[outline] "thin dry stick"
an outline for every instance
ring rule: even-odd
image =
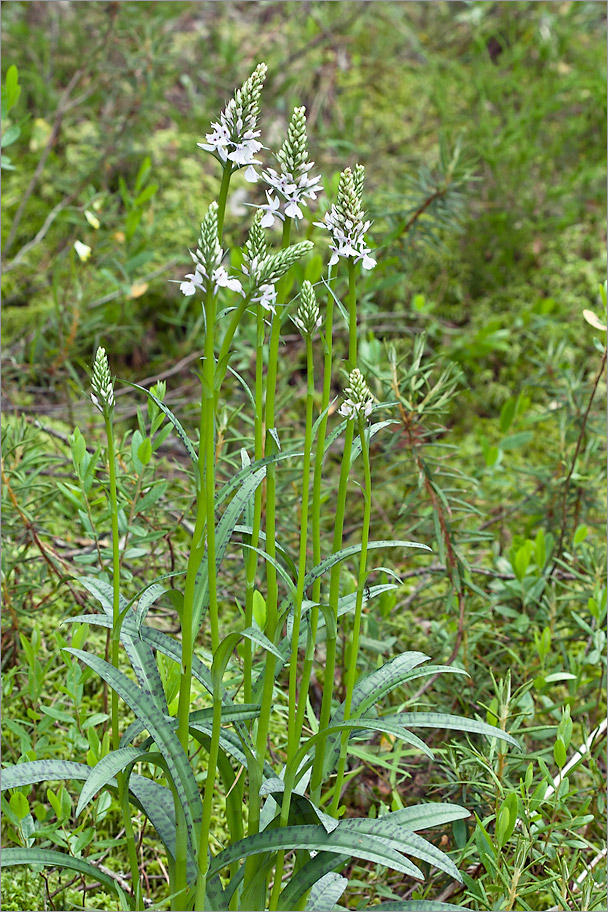
[[[583,418],[574,455],[564,485],[561,514],[561,530],[558,545],[555,552],[555,556],[551,570],[548,575],[551,576],[555,569],[557,561],[561,555],[565,535],[567,518],[567,501],[570,483],[580,451],[585,433],[587,421],[598,386],[606,365],[607,353],[606,348],[603,353],[599,370],[594,381],[590,397]]]

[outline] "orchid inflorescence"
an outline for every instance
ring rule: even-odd
[[[337,201],[325,215],[323,221],[314,224],[328,229],[331,237],[330,249],[333,253],[328,265],[336,265],[340,257],[347,258],[352,257],[355,263],[361,262],[363,270],[371,270],[377,262],[369,255],[371,251],[365,240],[365,235],[372,223],[366,219],[362,204],[362,196],[364,177],[364,167],[356,164],[354,172],[349,168],[341,172]]]
[[[96,353],[91,380],[91,386],[93,390],[91,397],[92,402],[102,413],[107,418],[113,411],[115,403],[114,388],[107,355],[104,347],[99,347]]]
[[[213,131],[206,134],[206,143],[198,143],[199,147],[216,154],[223,163],[229,162],[238,169],[248,165],[245,175],[247,180],[256,181],[258,177],[252,165],[258,163],[254,156],[262,149],[262,145],[258,140],[261,131],[256,130],[260,96],[267,70],[266,63],[260,63],[251,75],[235,93],[220,116],[219,121],[212,123]]]
[[[373,396],[361,372],[356,368],[350,373],[349,380],[349,386],[345,388],[345,393],[349,395],[344,401],[339,410],[339,413],[348,419],[356,419],[361,416],[367,417],[371,414],[373,407]]]

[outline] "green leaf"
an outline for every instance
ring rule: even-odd
[[[324,912],[324,910],[332,909],[340,899],[348,884],[348,879],[334,872],[329,872],[319,879],[312,888],[310,894],[306,907],[306,912]]]
[[[148,587],[140,597],[135,612],[135,627],[139,630],[147,615],[149,610],[153,603],[167,591],[165,587],[157,583],[153,583]]]
[[[449,714],[426,712],[418,713],[397,713],[394,718],[401,725],[417,728],[433,728],[437,730],[443,729],[481,734],[489,738],[497,738],[505,741],[520,750],[518,742],[510,735],[501,729],[473,719]],[[384,722],[392,716],[382,716]]]
[[[217,494],[215,500],[215,509],[217,509],[227,498],[232,492],[236,490],[249,475],[270,464],[286,459],[303,455],[302,453],[296,452],[287,452],[289,453],[276,454],[269,456],[245,466],[228,481],[220,490]]]
[[[23,762],[3,769],[0,779],[0,787],[2,791],[36,783],[44,781],[62,781],[66,779],[86,779],[90,772],[90,767],[78,762],[55,759],[43,759],[41,760]]]
[[[25,795],[22,792],[18,791],[11,795],[9,805],[11,812],[21,821],[30,814],[30,810],[29,803]]]
[[[147,753],[132,747],[125,747],[111,752],[101,759],[91,771],[81,792],[75,815],[77,817],[98,792],[114,778],[117,773],[129,765],[144,757]]]
[[[376,819],[359,818],[341,821],[339,828],[351,830],[367,835],[378,836],[388,840],[391,846],[398,851],[405,852],[413,857],[432,865],[446,873],[455,880],[462,882],[462,878],[454,863],[447,855],[421,836],[403,829],[395,819],[393,813]]]
[[[365,430],[365,435],[368,446],[372,437],[382,429],[391,425],[400,424],[400,422],[394,419],[390,419],[368,426]],[[356,436],[353,442],[351,452],[350,463],[351,467],[361,453],[361,441],[360,436]]]
[[[337,854],[346,854],[356,858],[377,863],[418,879],[423,879],[420,870],[399,853],[386,844],[384,840],[369,835],[363,836],[351,831],[337,829],[329,835],[321,826],[304,826],[267,830],[248,837],[228,847],[211,860],[208,873],[210,878],[232,863],[250,856],[276,850],[304,849],[310,851],[326,851]]]
[[[143,466],[147,466],[150,461],[152,453],[152,447],[150,439],[146,437],[141,443],[138,448],[137,453],[138,458]]]
[[[171,854],[175,856],[175,828],[174,801],[171,791],[158,783],[137,774],[132,774],[129,780],[129,790],[138,805],[148,818]],[[87,780],[91,772],[91,767],[81,763],[56,759],[46,759],[26,762],[3,769],[0,781],[0,790],[5,790],[40,782],[70,779],[77,780]],[[191,853],[191,865],[195,867],[194,857]],[[113,789],[117,783],[108,783]]]
[[[465,907],[447,903],[423,900],[415,900],[413,901],[398,901],[381,903],[372,907],[363,907],[366,909],[380,910],[380,912],[469,912]]]
[[[202,805],[198,788],[191,767],[180,743],[172,729],[166,722],[164,714],[148,694],[143,691],[121,672],[102,659],[92,654],[71,648],[65,650],[75,656],[92,669],[117,693],[144,724],[165,760],[178,798],[183,807],[186,820],[186,827],[192,846],[196,846],[202,811]]]
[[[308,588],[315,580],[319,578],[330,569],[333,565],[346,558],[359,553],[361,549],[361,544],[357,544],[346,547],[324,559],[307,573],[304,579],[304,589]],[[391,540],[371,542],[368,545],[368,550],[395,547],[404,547],[422,549],[431,552],[431,550],[428,546],[421,543],[411,541]],[[293,603],[293,595],[289,595],[279,606],[279,615],[284,614]]]
[[[2,133],[1,140],[1,148],[5,148],[11,145],[19,138],[21,131],[20,127],[17,125],[12,125]]]
[[[119,607],[121,614],[125,614],[120,633],[120,640],[124,647],[140,685],[160,706],[163,712],[168,712],[164,690],[154,655],[149,645],[142,640],[136,622],[136,611],[130,607],[125,598],[121,594],[119,602]],[[110,623],[106,626],[113,627],[112,619],[113,615],[112,605],[113,593],[112,587],[108,584],[95,578],[80,576],[79,580],[100,602]],[[98,620],[90,619],[91,623],[102,623]],[[73,622],[77,619],[67,619]]]
[[[350,715],[356,717],[376,703],[384,696],[407,679],[408,674],[417,666],[429,660],[428,656],[420,652],[408,652],[397,656],[379,668],[359,680],[355,686],[352,696]],[[335,765],[339,756],[341,738],[334,736],[327,739],[324,750],[324,774],[328,775]],[[340,723],[344,718],[344,703],[333,712],[331,719],[331,723]]]
[[[254,494],[256,489],[265,477],[267,467],[263,466],[256,471],[247,475],[217,524],[215,532],[216,546],[216,558],[215,571],[217,575],[221,566],[230,539],[247,502]],[[197,573],[195,585],[193,629],[197,632],[202,622],[204,612],[208,599],[208,566],[205,557]]]
[[[416,831],[422,829],[438,827],[456,820],[468,818],[472,814],[465,808],[456,804],[440,803],[435,804],[429,803],[406,808],[392,812],[391,819],[409,831]]]
[[[303,896],[328,873],[334,872],[336,868],[341,869],[352,860],[349,855],[338,855],[324,851],[318,854],[303,865],[298,871],[294,873],[289,882],[280,894],[277,909],[285,912],[295,909]]]
[[[124,892],[113,878],[106,874],[94,865],[82,859],[53,850],[32,847],[30,848],[7,848],[2,850],[0,861],[1,868],[5,868],[16,865],[26,865],[30,866],[43,865],[70,869],[87,876],[114,890],[118,895],[122,909],[130,909],[130,904]]]
[[[143,387],[129,381],[121,380],[120,382],[124,383],[145,393],[169,419],[183,443],[195,467],[195,469],[198,465],[198,457],[191,441],[180,422],[169,408],[151,392]]]

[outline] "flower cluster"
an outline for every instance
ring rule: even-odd
[[[345,388],[345,392],[348,396],[340,407],[339,413],[349,419],[356,419],[361,416],[367,417],[371,414],[373,406],[373,397],[362,374],[358,369],[354,369],[351,373],[349,379],[349,386]]]
[[[184,295],[189,296],[194,294],[198,290],[204,294],[211,286],[215,295],[222,286],[242,294],[243,290],[239,280],[230,277],[225,267],[221,263],[224,254],[218,242],[217,202],[212,202],[201,224],[201,233],[199,241],[199,247],[194,251],[189,251],[195,266],[194,273],[187,274],[184,281],[180,283],[180,289]]]
[[[319,177],[312,177],[308,175],[315,163],[308,161],[305,108],[297,106],[294,110],[289,126],[287,137],[281,149],[276,156],[280,166],[280,171],[270,168],[262,172],[262,177],[271,188],[266,191],[267,203],[260,207],[265,213],[262,222],[262,227],[271,227],[274,223],[275,218],[282,222],[287,217],[298,220],[304,217],[301,207],[306,199],[315,200],[322,187]]]
[[[291,267],[295,262],[312,249],[313,245],[310,241],[300,242],[273,254],[269,254],[263,228],[263,211],[257,210],[245,246],[245,260],[242,267],[243,273],[249,277],[249,292],[251,303],[259,305],[269,312],[275,313],[277,293],[275,284]]]
[[[304,280],[300,297],[301,299],[296,316],[291,316],[293,321],[303,337],[312,337],[316,331],[320,328],[322,321],[313,286],[308,280]]]
[[[260,283],[258,278],[260,266],[267,259],[268,249],[262,224],[264,213],[258,209],[252,222],[244,250],[244,261],[241,268],[244,274],[250,277],[250,284],[251,302],[274,314],[277,294],[275,285],[271,282]]]
[[[99,347],[96,353],[91,380],[91,386],[93,390],[91,397],[93,403],[102,413],[105,417],[109,417],[114,408],[115,402],[113,383],[110,371],[109,364],[106,352],[103,347]]]
[[[352,257],[355,263],[361,262],[363,269],[368,270],[376,266],[376,261],[370,255],[371,249],[366,245],[365,235],[371,224],[369,220],[365,221],[365,215],[362,205],[362,196],[364,177],[363,165],[355,165],[354,173],[349,167],[341,173],[337,201],[325,215],[323,222],[316,222],[315,225],[328,229],[331,237],[330,249],[333,252],[328,265],[336,265],[340,257],[347,258]]]
[[[237,169],[247,165],[246,180],[257,181],[257,176],[253,164],[258,163],[254,156],[263,148],[258,139],[260,131],[256,129],[260,96],[267,70],[266,64],[260,63],[251,75],[235,93],[220,116],[219,121],[212,123],[212,132],[206,134],[206,143],[198,143],[198,146],[217,155],[223,163],[231,162]]]

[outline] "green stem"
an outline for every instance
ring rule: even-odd
[[[275,402],[282,308],[284,301],[286,284],[284,276],[277,288],[277,299],[276,312],[273,318],[269,348],[266,394],[265,422],[266,436],[266,456],[276,451],[276,445],[270,433],[275,427]],[[266,746],[272,702],[274,679],[275,657],[267,652],[261,712],[258,724],[256,747],[258,762],[263,765],[266,753]],[[270,557],[276,557],[275,535],[276,531],[276,463],[267,466],[266,515],[266,550]],[[276,568],[267,561],[267,587],[265,635],[273,642],[276,631],[278,596]],[[286,218],[283,226],[282,249],[289,247],[291,219]]]
[[[218,202],[218,211],[217,215],[218,231],[218,237],[221,247],[222,243],[223,227],[229,186],[232,174],[232,168],[230,163],[226,163],[228,164],[224,167]]]
[[[274,428],[277,372],[282,308],[286,290],[286,276],[277,285],[276,312],[273,317],[269,347],[266,392],[265,425],[266,435],[266,455],[270,455],[277,448],[269,431]],[[274,684],[275,657],[270,652],[266,656],[261,709],[256,735],[256,756],[261,782],[266,754]],[[266,551],[272,557],[276,556],[275,533],[275,497],[276,493],[275,474],[276,464],[271,464],[267,466],[266,515]],[[265,635],[274,642],[277,623],[278,591],[275,567],[266,562],[267,583]],[[250,787],[249,802],[248,836],[259,832],[260,812],[261,808],[259,788]],[[250,883],[257,871],[255,857],[251,857],[245,861],[245,884]],[[286,218],[283,226],[282,249],[286,249],[290,244],[291,219]]]
[[[213,386],[214,361],[213,352],[213,330],[215,314],[213,289],[209,289],[204,303],[206,316],[205,355],[202,378],[203,389],[200,408],[198,469],[195,523],[188,560],[181,621],[182,639],[181,675],[178,708],[178,737],[184,751],[188,757],[189,733],[189,719],[191,696],[193,655],[195,634],[194,628],[194,604],[196,592],[196,577],[205,555],[204,533],[209,511],[207,502],[209,483],[214,484],[213,460],[213,421],[214,409]],[[177,894],[173,907],[176,911],[185,904],[187,885],[187,837],[184,814],[178,813],[176,818],[177,822],[175,872]],[[212,640],[218,637],[217,626],[217,602],[215,599],[215,613],[212,617]],[[211,472],[205,472],[205,462],[209,455],[208,437],[211,437]],[[210,601],[211,607],[211,577],[215,575],[208,572]],[[207,389],[211,389],[211,410],[209,404]],[[215,567],[215,553],[209,566]],[[200,852],[206,851],[206,847],[200,846]],[[213,516],[213,497],[210,510]],[[213,538],[215,530],[212,520]],[[211,424],[208,416],[211,411]]]
[[[263,458],[263,378],[264,356],[264,319],[262,307],[258,307],[257,313],[256,375],[255,380],[255,401],[256,405],[255,426],[255,444],[254,457],[256,461]],[[245,626],[251,626],[253,619],[253,604],[257,566],[257,554],[252,548],[248,553],[246,575]],[[247,638],[244,642],[244,703],[252,702],[252,643]],[[258,547],[261,522],[262,502],[262,485],[257,486],[254,497],[253,525],[250,543],[254,549]]]
[[[116,470],[116,461],[112,418],[112,414],[105,414],[105,426],[108,445],[108,455],[110,490],[110,505],[112,536],[113,596],[113,622],[111,646],[111,660],[114,668],[119,669],[119,652],[120,630],[119,626],[120,604],[120,559]],[[143,909],[142,896],[136,846],[127,784],[124,773],[120,772],[117,777],[119,799],[122,811],[135,904],[137,910]],[[120,739],[118,713],[118,693],[112,689],[111,700],[111,717],[112,747],[115,752],[120,746]]]
[[[348,661],[348,667],[344,708],[344,722],[350,718],[353,692],[356,680],[356,669],[359,647],[360,631],[362,616],[363,595],[366,581],[367,567],[367,554],[371,513],[371,475],[368,442],[366,436],[363,418],[359,416],[359,435],[361,442],[365,484],[364,493],[364,513],[355,612]],[[347,756],[348,739],[349,735],[346,731],[342,736],[340,754],[332,802],[329,813],[336,817],[341,795]]]
[[[214,331],[216,311],[216,300],[214,294],[208,294],[205,307],[207,330],[205,342],[203,373],[203,397],[205,417],[205,464],[207,547],[209,611],[212,651],[215,652],[219,645],[219,617],[217,595],[215,529],[215,439],[214,435],[215,413],[215,405],[214,384],[215,376]]]
[[[219,687],[214,687],[213,702],[213,723],[203,801],[202,816],[199,846],[199,869],[196,884],[194,910],[204,910],[209,908],[206,902],[206,886],[209,857],[208,849],[216,774],[220,743],[222,702],[220,681]]]
[[[333,288],[335,284],[335,276],[331,276],[331,266],[327,280],[330,287],[328,294],[325,325],[325,345],[323,387],[321,407],[321,413],[325,412],[318,430],[316,445],[311,511],[312,523],[313,566],[317,566],[321,560],[321,531],[320,516],[322,475],[329,403],[331,392],[333,346],[332,338],[333,330],[333,309],[334,305]],[[309,685],[313,664],[319,613],[318,604],[311,609],[309,634],[301,680],[300,693],[305,696],[298,704],[296,718],[296,743],[299,743],[303,727]],[[319,578],[313,583],[312,594],[313,602],[319,603],[321,594],[321,579]]]
[[[336,553],[342,548],[344,519],[346,504],[347,486],[349,473],[354,429],[353,422],[348,422],[345,434],[337,499],[332,553]],[[328,726],[331,713],[336,662],[336,641],[328,640],[327,645],[326,660],[319,728],[321,732]],[[350,260],[348,264],[349,276],[348,304],[349,322],[349,361],[353,370],[357,363],[356,268]],[[311,792],[315,804],[319,802],[323,775],[323,759],[325,740],[322,736],[316,749],[311,781]],[[329,605],[333,612],[337,625],[340,584],[341,562],[337,562],[332,568],[330,574],[330,582]]]
[[[304,454],[302,478],[302,498],[298,576],[294,607],[289,675],[288,740],[287,765],[299,748],[299,735],[296,730],[298,647],[299,642],[307,551],[311,451],[312,445],[312,427],[314,392],[314,369],[312,339],[307,335],[306,340],[307,372],[307,391]],[[281,888],[285,852],[280,851],[277,858],[270,908],[275,908]],[[300,701],[306,702],[307,692],[300,687]],[[288,821],[289,801],[283,811]]]

